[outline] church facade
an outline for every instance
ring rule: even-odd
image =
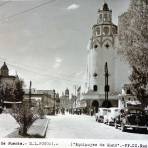
[[[86,107],[89,109],[93,108],[96,112],[98,108],[98,107],[102,107],[105,100],[105,91],[109,91],[107,93],[110,106],[118,106],[118,96],[121,92],[123,84],[128,83],[128,82],[129,71],[130,69],[127,63],[125,63],[118,53],[118,28],[112,21],[112,10],[110,10],[107,3],[104,3],[103,8],[98,10],[98,16],[97,23],[93,25],[92,30],[92,36],[90,40],[87,57],[87,80],[85,83],[85,89],[84,87],[85,92],[81,95],[81,100],[86,102]],[[106,76],[105,71],[105,66],[107,69],[108,73]],[[107,83],[106,85],[106,81],[107,79]]]
[[[14,102],[17,103],[22,103],[22,100],[14,100],[14,98],[12,94],[14,94],[14,91],[16,87],[16,83],[19,81],[19,77],[17,76],[15,76],[9,75],[9,70],[7,64],[6,65],[5,61],[0,69],[0,106],[7,107],[9,108]]]

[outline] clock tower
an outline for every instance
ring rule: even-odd
[[[110,91],[109,92],[111,93],[115,91],[115,53],[116,55],[115,48],[115,43],[117,35],[117,26],[112,23],[112,10],[110,10],[107,3],[104,3],[103,8],[98,10],[98,15],[97,22],[92,28],[92,36],[90,42],[90,46],[88,52],[88,74],[87,72],[88,80],[88,85],[89,90],[91,90],[99,94],[104,94],[105,78],[105,74],[104,67],[106,62],[107,62],[109,75],[108,83],[110,87]]]

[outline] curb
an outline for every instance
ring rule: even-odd
[[[48,127],[49,119],[45,118],[47,119],[37,119],[31,126],[28,130],[27,133],[29,137],[36,138],[45,138],[47,129]]]

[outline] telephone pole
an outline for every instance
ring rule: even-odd
[[[29,109],[30,109],[32,105],[30,104],[32,104],[31,99],[31,92],[32,82],[30,80],[29,91]]]

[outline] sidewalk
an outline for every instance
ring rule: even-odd
[[[45,138],[47,129],[48,128],[48,124],[50,119],[44,118],[46,119],[37,119],[30,127],[27,132],[28,136],[26,137],[24,137],[18,134],[18,129],[17,129],[13,132],[7,135],[5,138]]]
[[[7,135],[5,138],[26,138],[18,134],[18,128],[17,130]]]

